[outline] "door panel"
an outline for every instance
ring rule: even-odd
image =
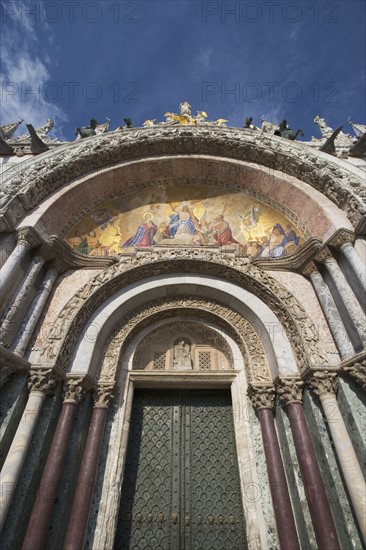
[[[136,391],[132,410],[130,431],[115,548],[119,550],[135,549],[140,550],[242,550],[246,548],[244,520],[242,510],[233,426],[230,391]]]

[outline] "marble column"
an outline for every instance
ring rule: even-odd
[[[43,548],[47,534],[49,524],[59,488],[63,471],[65,461],[69,446],[70,439],[78,405],[84,395],[83,381],[80,379],[70,379],[65,382],[65,395],[62,409],[54,435],[49,453],[30,518],[21,550],[31,550]]]
[[[333,519],[312,442],[306,421],[302,405],[302,391],[304,384],[302,381],[292,378],[283,378],[279,381],[277,390],[282,400],[285,402],[300,468],[302,475],[308,504],[318,545],[321,550],[340,550],[338,539]]]
[[[303,272],[304,274],[310,276],[311,281],[328,324],[335,341],[340,354],[342,358],[351,357],[354,353],[354,349],[330,291],[323,279],[322,275],[318,271],[314,263],[310,263]]]
[[[341,270],[339,267],[337,262],[328,249],[324,249],[318,254],[316,259],[325,265],[337,289],[348,312],[359,335],[360,339],[365,347],[366,342],[366,317],[358,301]]]
[[[347,259],[353,270],[355,274],[359,280],[364,291],[366,292],[366,266],[360,257],[355,250],[351,243],[347,242],[341,245],[340,248],[342,252]]]
[[[46,394],[54,387],[56,383],[53,377],[53,373],[52,369],[32,369],[29,378],[28,386],[30,391],[29,398],[2,469],[0,476],[1,505],[0,518],[0,531],[4,522],[21,473],[24,462],[37,422]]]
[[[113,384],[107,383],[99,383],[94,396],[95,403],[81,465],[76,489],[74,497],[67,530],[63,550],[81,550],[83,547],[85,535],[97,472],[98,463],[108,408],[113,397]]]
[[[312,376],[308,381],[311,386],[319,397],[326,417],[338,459],[357,520],[365,543],[366,543],[366,485],[357,457],[355,453],[336,399],[337,381],[337,374],[326,371],[322,371],[314,372]]]
[[[23,355],[25,351],[46,303],[56,279],[58,275],[58,269],[55,267],[49,268],[42,283],[41,289],[37,294],[31,304],[27,314],[17,334],[13,347],[15,353],[21,356]]]
[[[8,308],[4,315],[4,318],[1,324],[1,341],[2,345],[9,346],[14,339],[16,332],[16,318],[25,301],[28,297],[32,287],[35,282],[37,277],[45,262],[45,258],[38,255],[32,259],[29,269],[15,295],[13,295]]]
[[[300,548],[299,546],[296,528],[282,459],[273,417],[273,408],[275,397],[275,388],[262,385],[251,385],[248,390],[248,394],[252,401],[254,407],[257,411],[260,422],[270,487],[278,534],[281,550],[296,550]]]
[[[31,249],[39,245],[41,241],[40,238],[34,229],[30,227],[19,229],[18,234],[18,242],[15,248],[10,255],[5,263],[0,270],[0,303],[4,301],[12,286],[16,277],[17,271],[22,260]]]

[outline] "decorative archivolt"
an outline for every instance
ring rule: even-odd
[[[158,299],[130,313],[113,331],[108,339],[103,352],[103,360],[99,378],[104,381],[112,382],[116,380],[118,368],[121,363],[121,357],[124,349],[137,333],[157,321],[171,318],[174,314],[194,316],[195,319],[201,319],[205,321],[211,320],[237,343],[243,356],[248,380],[254,383],[267,382],[271,381],[266,353],[260,338],[253,326],[237,312],[222,304],[213,300],[201,299],[194,296],[183,296],[172,299]]]
[[[316,327],[307,316],[305,310],[290,292],[267,273],[252,265],[244,258],[237,258],[232,255],[203,249],[188,249],[180,248],[138,253],[127,257],[122,257],[118,263],[100,273],[80,289],[65,306],[54,323],[48,335],[47,343],[39,350],[41,363],[46,364],[56,364],[63,368],[67,365],[72,352],[86,322],[100,305],[123,287],[148,277],[177,272],[194,273],[202,273],[231,282],[247,290],[260,298],[278,317],[288,337],[301,371],[311,366],[326,366],[329,362],[320,346]]]
[[[9,222],[15,224],[49,195],[74,179],[123,161],[165,155],[206,155],[247,161],[294,176],[316,188],[347,213],[350,220],[355,226],[366,210],[364,202],[365,192],[363,180],[352,167],[344,167],[332,159],[311,150],[302,144],[273,136],[241,129],[212,127],[167,127],[131,129],[127,132],[119,132],[98,136],[74,143],[27,163],[5,178],[0,197],[4,214]]]

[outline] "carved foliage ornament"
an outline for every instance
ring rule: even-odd
[[[94,406],[96,408],[109,408],[110,405],[114,397],[113,391],[114,387],[114,384],[107,381],[100,381],[97,386],[95,390],[93,390],[93,394]]]
[[[167,155],[201,154],[231,158],[253,162],[294,176],[316,188],[327,196],[336,204],[346,210],[349,218],[355,224],[366,210],[363,200],[365,196],[364,184],[362,178],[335,163],[330,159],[325,159],[305,146],[288,140],[280,140],[272,136],[233,128],[211,127],[175,127],[132,128],[129,132],[115,132],[111,134],[96,136],[92,139],[74,143],[44,158],[37,159],[24,169],[20,169],[6,181],[0,194],[4,209],[8,212],[14,222],[20,219],[50,194],[74,179],[95,170],[126,160],[143,157],[161,155],[162,151]]]
[[[41,392],[47,395],[56,387],[59,377],[55,370],[51,368],[37,368],[33,367],[30,371],[28,381],[28,388],[30,392]]]
[[[289,378],[281,378],[277,384],[277,392],[281,399],[287,404],[294,402],[301,402],[303,395],[304,382],[298,379],[287,377]]]
[[[276,391],[274,387],[269,385],[254,385],[250,384],[248,391],[248,395],[252,401],[253,405],[256,410],[263,408],[268,408],[272,409],[274,405],[276,395]]]
[[[338,381],[336,372],[330,372],[326,370],[321,371],[313,372],[311,378],[307,381],[309,385],[313,388],[315,393],[320,397],[324,395],[331,394],[336,394],[337,390]]]
[[[47,343],[40,351],[43,362],[57,361],[60,367],[65,368],[68,360],[86,321],[103,302],[124,286],[154,275],[177,272],[206,273],[236,284],[257,296],[270,307],[280,320],[295,353],[300,369],[304,370],[309,366],[327,365],[328,361],[319,343],[316,327],[309,319],[304,309],[291,293],[268,274],[249,264],[247,259],[237,258],[219,251],[191,249],[172,249],[138,253],[127,257],[121,257],[120,262],[100,273],[80,289],[65,306],[56,320],[49,334]]]

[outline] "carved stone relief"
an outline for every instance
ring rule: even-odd
[[[231,349],[226,340],[220,333],[208,327],[206,323],[201,323],[190,321],[184,321],[181,317],[177,319],[173,317],[169,323],[165,323],[149,333],[139,344],[134,354],[133,369],[141,370],[193,370],[198,371],[207,370],[212,371],[234,369],[234,363]]]

